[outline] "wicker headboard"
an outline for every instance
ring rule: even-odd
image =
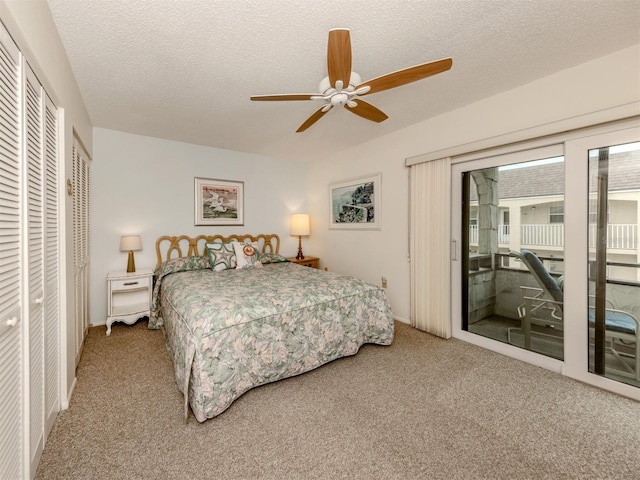
[[[175,254],[175,258],[190,256],[206,255],[205,243],[214,241],[229,242],[234,240],[243,243],[247,240],[259,243],[261,253],[279,253],[280,239],[277,234],[260,234],[256,235],[244,234],[240,235],[236,234],[226,236],[215,234],[217,235],[201,235],[194,237],[190,237],[186,235],[174,236],[161,236],[156,241],[157,264],[170,259]]]

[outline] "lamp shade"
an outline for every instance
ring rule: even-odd
[[[291,223],[290,234],[300,236],[306,236],[310,235],[310,221],[309,214],[291,214]]]
[[[141,238],[139,235],[135,235],[131,236],[122,236],[120,242],[120,251],[138,251],[142,249]]]

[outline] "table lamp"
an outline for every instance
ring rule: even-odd
[[[122,236],[120,242],[120,251],[128,251],[127,273],[131,273],[135,272],[134,251],[138,251],[142,249],[141,238],[139,235],[133,235],[131,236]]]
[[[291,214],[291,224],[290,235],[297,235],[299,239],[298,253],[297,254],[296,259],[300,260],[305,258],[303,254],[301,242],[301,237],[310,235],[310,219],[308,214]]]

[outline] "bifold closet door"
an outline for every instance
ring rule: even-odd
[[[89,292],[88,281],[89,265],[89,158],[80,142],[74,137],[73,150],[73,235],[75,307],[75,357],[76,366],[80,359],[84,342],[88,328],[89,306],[88,296]]]
[[[58,124],[58,116],[57,109],[49,97],[45,95],[45,105],[43,122],[44,140],[43,158],[44,164],[44,225],[45,229],[44,250],[45,313],[44,318],[44,357],[45,393],[44,397],[45,417],[45,439],[52,427],[60,407],[60,303],[60,270],[59,266],[60,258],[59,197]]]
[[[37,460],[44,446],[44,192],[43,153],[44,149],[43,134],[43,94],[39,82],[29,67],[27,66],[25,84],[25,132],[27,187],[27,221],[28,269],[28,330],[29,362],[30,460],[32,465],[37,465]]]
[[[58,125],[57,109],[5,30],[0,23],[0,219],[2,226],[0,233],[0,478],[31,478],[37,467],[47,436],[59,410],[60,348],[59,328],[60,322],[59,284],[60,274],[60,241]]]
[[[30,461],[32,469],[36,468],[48,434],[59,409],[59,246],[59,220],[57,132],[57,110],[27,64],[25,71],[25,113],[24,117],[26,188],[27,198],[28,298],[29,392]]]
[[[22,180],[20,70],[20,53],[4,28],[0,24],[0,221],[2,225],[0,232],[0,471],[5,478],[24,478],[23,460],[24,440],[22,416],[22,351],[21,347],[23,322],[21,301],[23,297],[21,268],[22,248],[20,240],[22,217],[21,186]]]

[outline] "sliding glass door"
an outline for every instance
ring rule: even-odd
[[[588,150],[589,172],[589,285],[589,372],[640,387],[640,346],[636,333],[640,328],[640,251],[638,226],[640,222],[640,143],[627,143]]]
[[[563,359],[562,299],[553,297],[554,292],[561,291],[564,269],[563,259],[564,245],[564,160],[560,146],[489,158],[467,164],[460,174],[462,202],[461,213],[462,249],[461,275],[462,281],[462,330],[557,359]]]
[[[590,137],[575,131],[555,145],[526,149],[521,145],[496,149],[497,155],[468,154],[463,161],[454,158],[452,162],[452,330],[453,336],[507,355],[640,400],[640,235],[640,129],[635,127],[617,130],[612,126],[592,128]]]

